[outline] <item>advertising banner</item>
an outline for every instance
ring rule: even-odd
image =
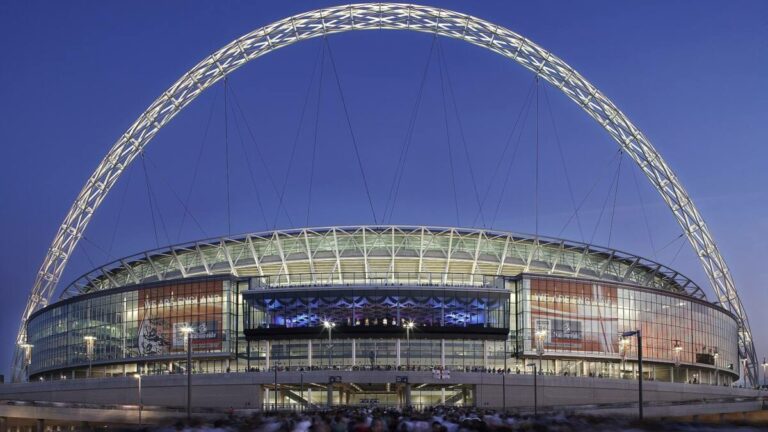
[[[184,328],[191,328],[190,338],[193,351],[214,351],[222,349],[224,337],[223,328],[223,303],[224,297],[222,281],[203,281],[194,283],[178,284],[147,289],[140,291],[138,344],[140,356],[183,353],[186,349]]]
[[[532,337],[532,350],[536,350],[539,344],[543,344],[543,350],[614,353],[618,351],[618,293],[617,287],[599,283],[583,282],[561,279],[541,279],[531,278],[530,284],[531,321]]]

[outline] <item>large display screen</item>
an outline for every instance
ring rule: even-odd
[[[533,346],[534,351],[538,348],[538,344],[542,344],[544,350],[615,353],[618,349],[618,296],[617,287],[598,283],[590,283],[553,279],[530,279],[531,323]]]
[[[143,356],[180,353],[186,350],[186,327],[191,329],[190,337],[193,351],[212,351],[221,350],[224,338],[223,325],[223,281],[204,281],[193,283],[159,287],[141,290],[139,302],[139,314],[140,324],[138,334],[139,354]]]

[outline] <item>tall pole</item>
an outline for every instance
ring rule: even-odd
[[[94,351],[94,345],[96,338],[93,336],[89,335],[84,337],[86,345],[86,355],[89,361],[88,378],[92,378],[92,363]]]
[[[533,368],[534,382],[534,416],[537,417],[538,415],[538,411],[537,378],[537,366],[536,364],[532,362],[532,363],[528,364],[528,366]]]
[[[191,398],[192,394],[191,389],[192,358],[192,353],[191,334],[193,330],[192,328],[187,326],[182,328],[181,331],[185,335],[185,339],[187,351],[187,397],[186,399],[187,421],[191,421]]]
[[[638,350],[639,376],[638,378],[639,394],[639,420],[642,421],[643,419],[643,364],[642,343],[642,339],[641,332],[638,328],[637,332]]]
[[[505,382],[507,371],[507,339],[505,339],[504,344],[504,369],[502,373],[502,400],[503,412],[506,412],[506,380]]]
[[[621,334],[622,337],[625,338],[633,336],[637,336],[638,348],[637,350],[638,354],[638,381],[639,401],[638,408],[639,420],[643,421],[643,369],[642,346],[642,337],[641,330],[639,329],[634,331],[628,331]]]
[[[332,330],[335,326],[335,323],[326,320],[322,322],[324,328],[325,327],[328,331],[328,366],[330,370],[331,368],[331,360],[332,338]]]
[[[274,360],[274,358],[273,357],[274,378],[274,408],[275,412],[277,410],[278,400],[278,383],[277,368],[277,364]]]
[[[138,415],[139,425],[141,428],[142,424],[142,413],[143,409],[142,390],[142,378],[141,374],[138,373],[133,376],[138,380],[138,398],[139,410]]]
[[[411,321],[410,321],[406,323],[407,345],[407,369],[410,369],[411,345],[410,340],[410,332],[412,328],[413,328],[415,324]]]

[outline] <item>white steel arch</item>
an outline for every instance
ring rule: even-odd
[[[478,18],[445,9],[416,5],[388,3],[369,3],[324,8],[289,17],[257,29],[235,40],[206,58],[185,74],[149,106],[111,148],[83,187],[60,226],[37,275],[26,305],[18,333],[13,370],[14,380],[20,381],[23,369],[23,351],[20,346],[26,341],[25,321],[35,310],[48,304],[71,254],[99,205],[125,169],[152,139],[156,133],[202,92],[244,64],[272,51],[303,40],[345,31],[385,29],[418,31],[461,40],[490,50],[515,61],[546,80],[575,102],[605,129],[619,145],[639,166],[670,208],[697,254],[721,306],[737,315],[740,322],[739,343],[740,354],[749,362],[745,375],[748,381],[755,383],[757,363],[749,323],[728,268],[697,208],[671,169],[639,129],[601,92],[562,60],[526,38],[503,27]]]

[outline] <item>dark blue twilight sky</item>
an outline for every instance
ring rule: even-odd
[[[202,95],[161,132],[146,150],[146,175],[140,163],[131,166],[96,215],[64,275],[62,286],[94,266],[159,245],[230,233],[299,226],[373,223],[336,85],[338,75],[379,222],[382,218],[399,153],[406,137],[423,70],[428,67],[399,194],[389,223],[484,226],[523,232],[535,232],[536,104],[526,98],[534,80],[522,67],[489,52],[455,41],[441,40],[428,63],[432,36],[406,32],[361,32],[329,37],[337,74],[319,39],[273,52],[234,73],[229,80],[228,122],[225,128],[222,84]],[[750,317],[761,358],[768,348],[763,312],[768,300],[768,191],[768,1],[641,1],[433,2],[437,5],[475,15],[519,32],[564,59],[612,99],[646,134],[670,164],[698,204],[732,270]],[[337,2],[193,2],[47,2],[8,0],[0,2],[0,225],[4,230],[0,259],[0,373],[8,371],[13,341],[27,293],[55,230],[89,174],[115,140],[160,93],[198,61],[238,36],[280,18]],[[706,286],[704,275],[667,209],[628,159],[617,157],[617,147],[597,125],[561,94],[542,82],[539,88],[539,233],[616,247],[667,263]],[[269,178],[280,188],[287,174],[285,205],[291,216],[275,215],[278,199]],[[513,144],[519,151],[502,153],[519,112],[523,113]],[[476,190],[488,196],[478,220]],[[227,227],[227,171],[230,185],[231,228]],[[147,177],[159,206],[148,205]],[[440,66],[451,76],[441,92]],[[563,227],[583,199],[578,219]],[[303,102],[308,101],[304,122],[299,122]],[[149,209],[155,210],[157,238]],[[297,154],[288,169],[294,142]],[[503,167],[493,175],[498,159]]]

